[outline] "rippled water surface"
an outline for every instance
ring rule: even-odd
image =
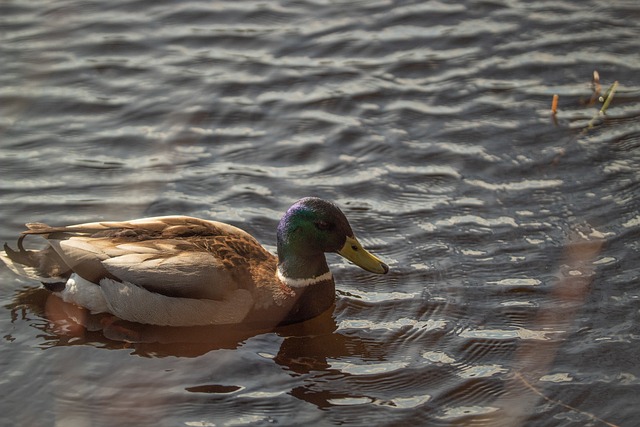
[[[42,221],[53,225],[182,213],[225,221],[245,229],[273,250],[277,220],[294,200],[310,194],[333,200],[343,208],[362,243],[390,264],[390,274],[375,277],[332,255],[329,259],[339,289],[335,309],[310,322],[273,331],[218,329],[174,330],[137,326],[141,340],[102,330],[100,319],[88,319],[87,329],[58,319],[79,314],[32,283],[0,267],[1,424],[9,426],[469,425],[478,426],[635,426],[640,418],[640,243],[640,5],[636,0],[510,1],[313,1],[251,2],[186,1],[32,2],[14,0],[0,3],[0,239],[13,244],[25,221]],[[599,100],[615,80],[620,82],[604,117]],[[552,95],[559,94],[558,114],[550,116]],[[600,88],[591,81],[598,70]]]

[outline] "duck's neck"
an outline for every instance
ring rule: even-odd
[[[279,262],[277,273],[279,281],[292,290],[295,296],[292,300],[292,305],[288,308],[288,312],[281,323],[286,324],[304,321],[319,315],[331,307],[335,300],[335,286],[333,277],[327,265],[324,254],[319,258],[303,258],[299,257],[289,258]]]
[[[283,324],[303,321],[317,316],[332,306],[335,300],[335,284],[323,253],[304,256],[297,251],[287,250],[287,246],[278,244],[278,259],[277,276],[281,283],[291,289],[294,293],[293,302],[282,322]]]
[[[292,288],[300,288],[315,284],[324,281],[333,281],[333,279],[325,258],[324,254],[320,254],[315,256],[309,256],[305,257],[285,252],[278,249],[278,277],[283,283]]]

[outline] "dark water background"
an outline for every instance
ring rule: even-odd
[[[53,312],[72,311],[2,266],[0,296],[0,421],[2,426],[214,426],[313,425],[632,426],[640,424],[640,201],[640,4],[636,0],[510,1],[227,1],[19,1],[0,2],[0,242],[13,242],[26,221],[60,224],[181,213],[224,221],[246,229],[272,250],[279,217],[296,198],[316,194],[342,206],[362,242],[392,266],[389,276],[375,277],[331,255],[338,291],[336,310],[309,323],[275,331],[197,330],[188,333],[146,330],[148,341],[128,344],[119,336],[105,336],[98,324],[85,330],[47,320]],[[593,101],[592,71],[599,71],[603,93],[617,79],[619,86],[605,118],[588,125],[602,104]],[[553,93],[560,96],[556,121],[549,114]]]

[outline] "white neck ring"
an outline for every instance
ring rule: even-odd
[[[329,271],[321,275],[311,278],[299,279],[291,278],[284,276],[279,267],[277,270],[277,277],[282,283],[291,288],[302,288],[324,281],[332,280],[333,278],[332,273]]]

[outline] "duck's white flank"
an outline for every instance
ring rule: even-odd
[[[220,324],[231,324],[240,323],[250,310],[253,304],[253,300],[249,291],[241,289],[233,291],[223,300],[180,298],[170,297],[149,291],[143,288],[127,282],[120,282],[110,279],[102,279],[99,286],[86,280],[74,273],[68,280],[63,291],[57,293],[64,301],[87,308],[93,313],[110,313],[122,319],[130,321],[157,325],[178,326],[190,326]]]
[[[254,303],[249,291],[242,289],[238,289],[228,293],[223,300],[201,299],[171,297],[149,291],[143,288],[127,282],[120,282],[110,279],[102,279],[99,286],[104,294],[110,312],[119,318],[135,322],[167,326],[185,326],[235,324],[241,323],[250,310]]]
[[[280,270],[278,267],[277,272],[277,278],[283,283],[287,286],[291,288],[303,288],[323,281],[332,280],[333,277],[331,272],[329,271],[321,275],[312,278],[302,279],[298,279],[286,277]]]

